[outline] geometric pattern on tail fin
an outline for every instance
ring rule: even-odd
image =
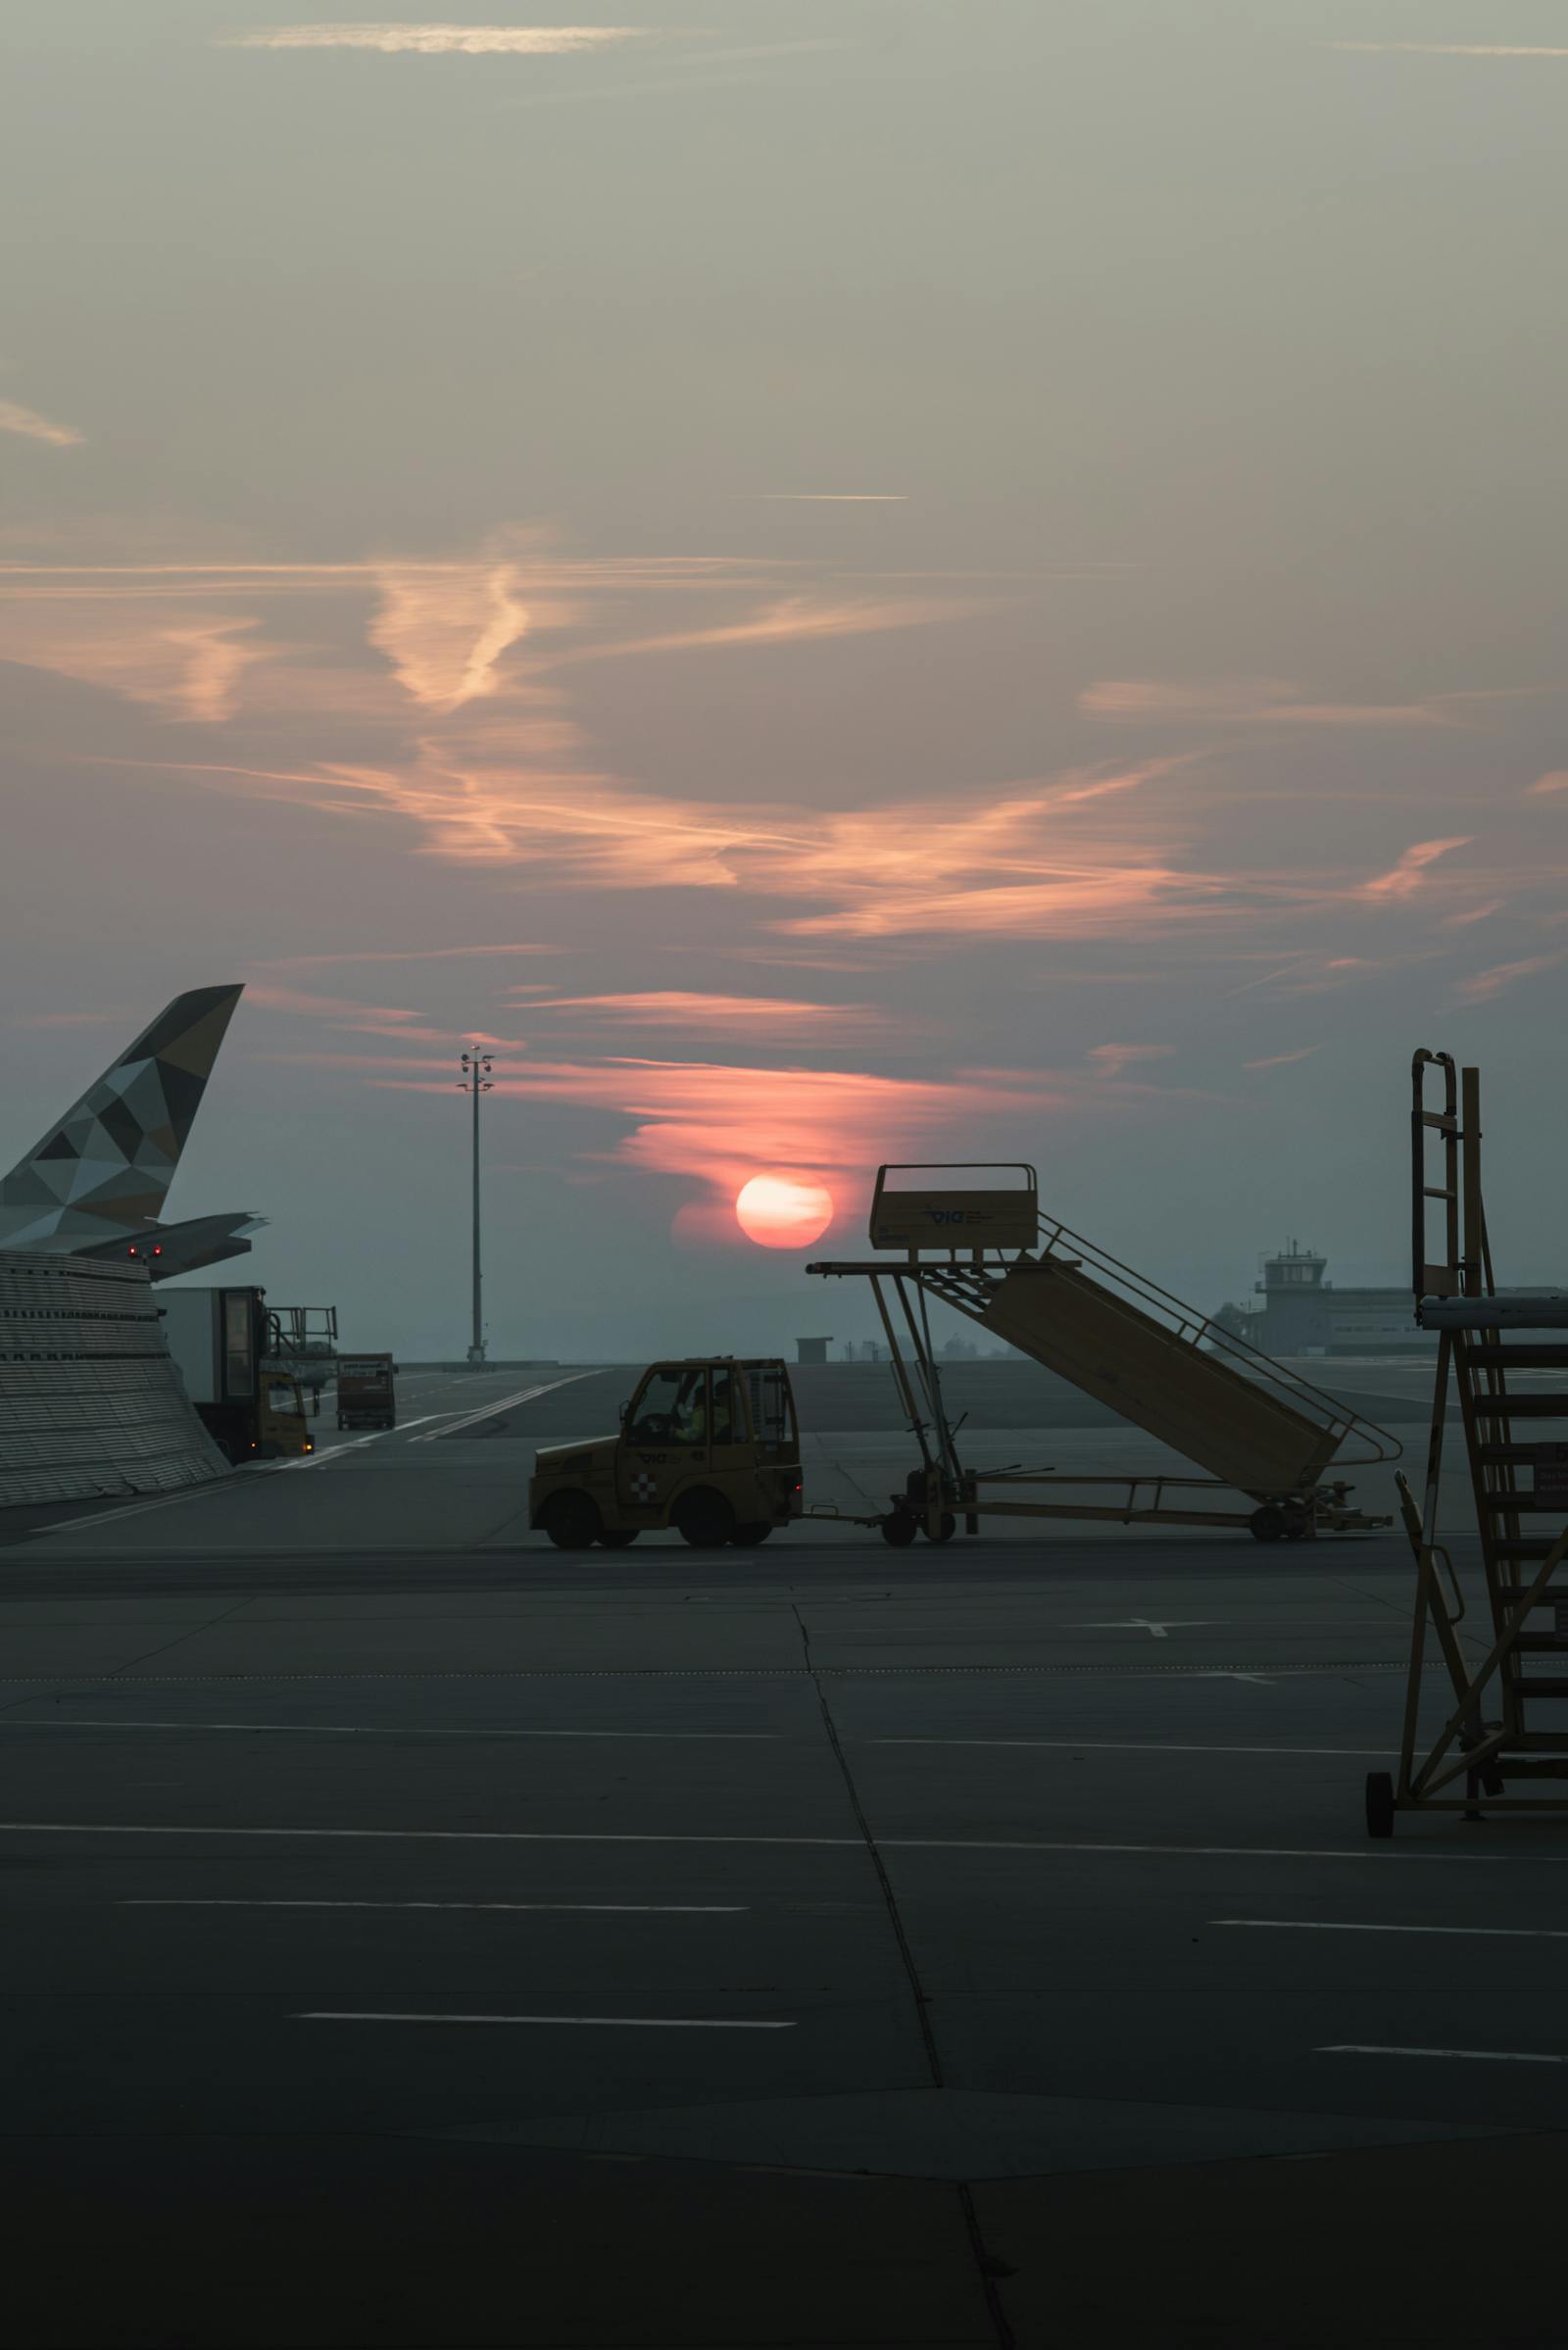
[[[242,986],[229,985],[187,991],[166,1007],[0,1183],[0,1243],[11,1247],[49,1244],[59,1247],[142,1230],[158,1219]]]

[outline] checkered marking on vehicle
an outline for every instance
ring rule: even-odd
[[[634,1500],[640,1502],[650,1502],[655,1498],[657,1488],[657,1481],[649,1471],[641,1470],[634,1475],[631,1481],[631,1495]]]

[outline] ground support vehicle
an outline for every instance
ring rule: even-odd
[[[1568,1293],[1496,1293],[1482,1189],[1479,1070],[1422,1049],[1412,1063],[1412,1283],[1417,1320],[1439,1334],[1425,1486],[1421,1501],[1400,1479],[1401,1513],[1417,1570],[1398,1772],[1367,1775],[1365,1823],[1372,1837],[1388,1837],[1402,1810],[1481,1816],[1568,1812],[1568,1677],[1560,1670],[1568,1638]],[[1466,1457],[1486,1613],[1477,1632],[1464,1632],[1465,1592],[1441,1533],[1440,1479],[1451,1408],[1456,1400]],[[1429,1668],[1446,1674],[1440,1729],[1421,1722]],[[1442,1107],[1429,1106],[1427,1084],[1434,1073],[1443,1081]],[[1430,1227],[1435,1218],[1441,1229],[1433,1251]]]
[[[675,1529],[694,1547],[755,1546],[801,1514],[802,1482],[798,1424],[788,1370],[782,1360],[705,1357],[656,1363],[645,1372],[614,1435],[540,1449],[529,1489],[529,1523],[563,1549],[628,1546],[641,1533]]]
[[[263,1290],[252,1286],[186,1288],[169,1284],[156,1292],[166,1339],[190,1402],[230,1463],[307,1455],[315,1449],[308,1432],[301,1387],[292,1370],[268,1357],[269,1327]]]
[[[337,1403],[336,1422],[338,1429],[389,1430],[396,1425],[395,1380],[397,1367],[391,1353],[339,1355],[337,1366]]]
[[[1369,1448],[1338,1466],[1367,1465],[1398,1456],[1398,1443],[1234,1334],[1209,1321],[1060,1223],[1040,1217],[1036,1170],[1018,1161],[1003,1167],[885,1165],[879,1170],[869,1225],[872,1248],[900,1251],[905,1261],[822,1261],[806,1267],[810,1275],[867,1280],[886,1335],[892,1370],[921,1461],[877,1523],[889,1543],[951,1539],[960,1520],[971,1535],[983,1517],[1065,1518],[1237,1529],[1262,1542],[1372,1530],[1392,1521],[1353,1509],[1347,1481],[1324,1476],[1349,1438]],[[972,1469],[964,1463],[944,1398],[929,1322],[933,1298],[968,1317],[1186,1457],[1201,1475],[1127,1474],[1083,1476],[1031,1468]],[[1104,1500],[1077,1497],[1104,1488]]]

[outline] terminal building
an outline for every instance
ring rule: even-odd
[[[1227,1302],[1214,1317],[1217,1323],[1274,1356],[1332,1355],[1378,1355],[1431,1351],[1437,1335],[1416,1324],[1410,1286],[1337,1289],[1326,1277],[1328,1257],[1291,1238],[1281,1250],[1263,1257],[1252,1302]],[[1536,1295],[1541,1287],[1560,1288],[1555,1282],[1498,1294]]]

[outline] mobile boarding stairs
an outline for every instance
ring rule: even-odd
[[[1344,1480],[1324,1481],[1329,1467],[1367,1465],[1397,1456],[1397,1443],[1276,1361],[1039,1211],[1037,1173],[1027,1162],[882,1166],[878,1173],[870,1218],[870,1245],[904,1261],[823,1261],[806,1267],[810,1275],[867,1280],[887,1338],[893,1374],[921,1459],[886,1514],[872,1520],[893,1544],[951,1538],[961,1515],[966,1533],[978,1533],[981,1517],[1098,1519],[1132,1524],[1233,1528],[1264,1541],[1366,1531],[1392,1522],[1351,1509]],[[955,1309],[1193,1462],[1195,1474],[1059,1475],[1049,1469],[969,1469],[960,1458],[957,1427],[946,1411],[929,1324],[932,1299]],[[1102,1499],[1083,1499],[1083,1489],[1115,1489]],[[1352,1439],[1366,1448],[1341,1461],[1342,1448]]]
[[[1568,1293],[1496,1291],[1483,1199],[1478,1070],[1423,1049],[1412,1061],[1412,1281],[1418,1321],[1439,1334],[1426,1478],[1420,1502],[1399,1477],[1400,1508],[1417,1571],[1398,1774],[1371,1773],[1366,1782],[1367,1827],[1373,1836],[1391,1836],[1396,1811],[1455,1812],[1473,1820],[1494,1812],[1562,1813],[1568,1803]],[[1467,1625],[1464,1590],[1442,1536],[1440,1486],[1446,1434],[1457,1417],[1469,1470],[1465,1534],[1476,1547],[1485,1611]],[[1439,1726],[1422,1703],[1433,1664],[1446,1673]]]

